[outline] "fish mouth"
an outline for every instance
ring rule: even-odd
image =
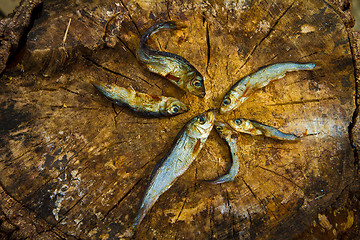
[[[203,127],[199,126],[198,127],[195,123],[194,127],[200,132],[204,131],[204,130],[208,131],[212,129],[214,125],[215,119],[216,110],[212,109],[210,109],[199,115],[198,116],[204,115],[206,118],[207,119],[206,124],[203,125]]]
[[[216,112],[216,109],[210,109],[208,110],[204,113],[209,120],[209,123],[212,125],[214,125]]]
[[[229,126],[229,124],[225,122],[221,122],[215,121],[214,125],[216,126],[214,127],[223,127],[221,128],[223,129],[219,130],[215,128],[215,129],[219,134],[220,136],[224,136],[224,137],[230,134],[235,131]]]
[[[219,110],[220,114],[224,114],[229,111],[231,111],[225,108],[226,107],[221,106]]]
[[[216,121],[214,123],[215,129],[218,134],[222,135],[223,128],[226,127],[225,123]],[[220,131],[219,129],[218,131],[217,127],[221,127]]]

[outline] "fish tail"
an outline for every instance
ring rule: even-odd
[[[144,216],[142,213],[143,212],[140,212],[137,217],[133,220],[132,228],[134,229],[139,225],[142,220],[143,220]]]
[[[300,140],[298,139],[300,138],[293,134],[284,133],[275,128],[273,128],[268,126],[267,125],[266,130],[264,126],[264,134],[265,136],[280,140],[284,140],[295,141]]]
[[[152,26],[147,30],[145,32],[141,37],[140,42],[141,47],[149,45],[148,44],[148,40],[152,34],[153,34],[162,30],[171,29],[178,29],[183,27],[183,24],[179,23],[177,23],[174,21],[169,21],[167,22],[161,22]]]
[[[132,91],[122,87],[120,87],[114,84],[108,84],[101,82],[92,82],[93,86],[100,92],[109,99],[113,101],[118,104],[120,104],[124,102],[127,97],[129,97],[130,91]]]
[[[303,64],[298,64],[298,70],[313,70],[316,66],[316,64],[314,63],[305,63]]]
[[[222,176],[221,176],[211,180],[201,180],[199,181],[206,182],[212,184],[219,184],[232,181],[234,180],[234,176],[230,175],[232,174],[227,174]]]
[[[293,134],[289,134],[285,133],[279,131],[279,134],[277,136],[281,138],[281,140],[285,140],[296,141],[300,140],[300,138]]]

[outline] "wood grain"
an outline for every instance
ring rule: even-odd
[[[304,136],[299,143],[290,143],[240,134],[241,167],[239,176],[231,183],[211,185],[197,181],[203,179],[212,179],[225,172],[230,160],[230,155],[224,142],[213,131],[198,157],[185,174],[167,192],[162,195],[145,218],[134,238],[139,239],[174,239],[178,238],[193,239],[288,239],[304,231],[318,215],[321,210],[331,205],[354,179],[357,173],[352,138],[348,128],[354,124],[356,86],[353,53],[345,23],[333,5],[320,0],[234,1],[124,1],[117,3],[110,1],[87,1],[76,3],[65,3],[59,0],[44,4],[42,17],[36,21],[28,37],[27,49],[21,63],[1,77],[1,139],[0,182],[8,194],[52,227],[65,235],[85,239],[115,239],[129,236],[129,225],[136,214],[137,208],[153,167],[170,147],[177,133],[190,118],[210,108],[218,108],[225,93],[237,80],[268,64],[291,61],[316,63],[319,68],[310,72],[295,72],[257,92],[239,108],[229,114],[217,116],[217,121],[240,117],[256,120],[284,131]],[[190,61],[205,77],[206,97],[202,99],[182,91],[164,79],[143,69],[133,56],[141,35],[150,25],[165,20],[180,20],[188,23],[188,28],[180,31],[159,32],[149,41],[153,48],[178,54]],[[171,118],[156,119],[139,117],[127,109],[116,106],[99,94],[91,84],[92,80],[109,82],[153,94],[177,97],[191,107],[190,112]],[[107,21],[116,14],[115,18],[110,22],[104,39],[104,29]],[[71,17],[71,21],[65,43],[64,34]]]

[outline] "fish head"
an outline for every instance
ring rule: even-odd
[[[186,82],[186,89],[191,93],[199,97],[202,97],[202,99],[205,95],[205,91],[204,80],[201,74],[195,70],[191,71],[187,74],[185,76],[184,82]]]
[[[238,106],[238,99],[239,99],[236,93],[236,92],[230,90],[224,97],[221,103],[220,108],[220,113],[223,114],[232,110],[236,109]]]
[[[228,122],[231,127],[235,130],[239,132],[247,132],[253,127],[249,120],[241,118],[238,118],[231,120]]]
[[[191,120],[187,129],[188,129],[188,133],[191,137],[198,138],[206,138],[210,133],[215,121],[215,111],[213,110],[209,110],[195,117]]]
[[[231,128],[227,123],[219,122],[215,121],[214,125],[217,132],[220,136],[221,138],[225,139],[232,138],[236,138],[236,132],[232,129]]]
[[[190,109],[186,104],[175,98],[168,98],[165,103],[165,114],[168,115],[172,115],[172,116],[187,112]]]

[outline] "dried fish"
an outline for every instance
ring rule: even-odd
[[[170,151],[158,162],[153,171],[150,178],[150,181],[143,197],[142,203],[141,203],[138,215],[135,219],[133,225],[134,229],[140,223],[150,209],[161,195],[170,188],[177,178],[185,172],[196,157],[207,139],[213,126],[215,118],[215,114],[213,110],[210,110],[190,120],[179,133]]]
[[[229,169],[228,173],[212,180],[208,180],[206,181],[215,184],[223,183],[233,181],[237,175],[239,170],[239,154],[237,144],[237,138],[236,131],[233,130],[228,124],[220,122],[215,122],[215,128],[220,136],[227,144],[230,150],[232,159],[232,162]]]
[[[179,100],[175,98],[170,97],[149,95],[149,94],[138,92],[131,88],[126,88],[118,86],[114,84],[101,83],[97,82],[91,83],[103,94],[109,99],[115,103],[119,105],[128,107],[132,110],[143,115],[156,117],[161,116],[172,116],[180,114],[188,111],[189,109],[184,103]]]
[[[202,76],[195,67],[190,64],[187,60],[180,56],[170,53],[149,49],[148,44],[148,40],[151,35],[161,30],[183,28],[183,25],[174,21],[170,21],[168,22],[161,22],[152,26],[142,35],[136,55],[139,62],[150,71],[166,78],[182,89],[200,97],[205,97],[205,92],[204,81]]]
[[[271,126],[265,125],[253,120],[250,120],[242,118],[236,118],[238,119],[231,120],[228,122],[230,126],[239,132],[246,133],[252,135],[263,135],[267,137],[279,140],[285,140],[296,141],[301,139],[295,135],[291,134],[284,133]]]
[[[231,87],[224,97],[220,107],[220,113],[225,113],[235,109],[241,105],[245,100],[257,90],[269,84],[270,82],[284,77],[286,73],[295,71],[304,70],[311,70],[315,68],[315,63],[298,63],[288,62],[286,63],[280,63],[271,65],[260,69],[256,72],[241,79]]]

